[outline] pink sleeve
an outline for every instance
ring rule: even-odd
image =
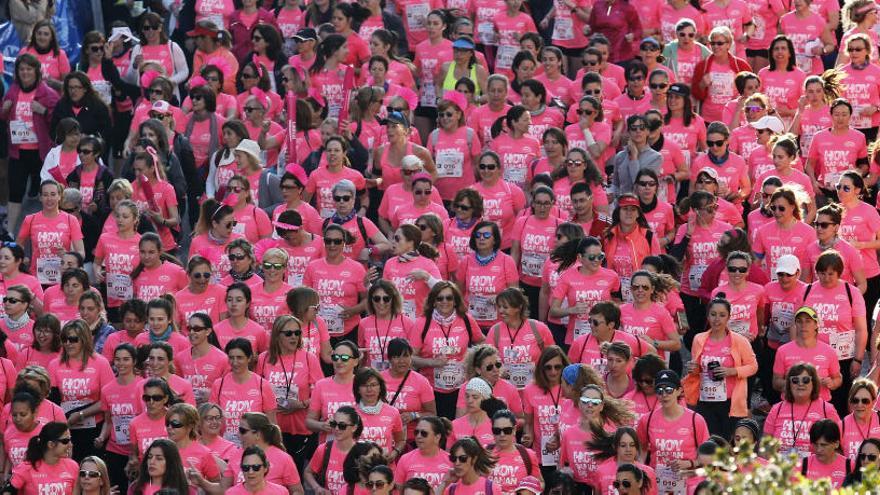
[[[277,408],[277,404],[274,392],[271,387],[268,381],[261,378],[260,381],[261,390],[262,406],[264,412],[268,412],[273,411]]]
[[[323,396],[320,392],[321,388],[320,383],[316,383],[316,384],[312,391],[311,396],[311,400],[309,404],[309,411],[319,413],[319,419],[322,412],[323,407],[322,400]],[[212,402],[216,402],[212,396]],[[317,456],[317,452],[315,455]]]
[[[265,238],[271,236],[273,232],[273,227],[268,215],[261,208],[255,208],[255,219],[257,226],[258,235],[262,238]]]
[[[71,71],[69,60],[65,52],[63,51],[59,51],[59,73],[63,76]]]
[[[23,239],[27,241],[31,235],[31,228],[34,218],[34,214],[30,215],[27,215],[24,219],[19,230],[18,238]],[[34,246],[32,246],[33,251]]]
[[[311,460],[308,466],[312,472],[317,474],[322,468],[323,459],[326,448],[326,443],[321,443],[317,448],[313,455]]]
[[[515,263],[509,255],[504,258],[505,267],[504,272],[505,273],[506,285],[507,286],[515,285],[519,283],[519,276],[517,268]]]
[[[785,356],[781,348],[776,354],[772,370],[773,374],[783,376],[786,372],[784,361]],[[837,359],[832,360],[837,364]],[[839,368],[839,362],[838,365]]]
[[[857,288],[850,284],[851,288],[850,288],[852,295],[852,317],[866,317],[866,306],[864,298]]]

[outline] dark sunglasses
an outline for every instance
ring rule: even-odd
[[[81,148],[77,150],[79,154],[89,155],[93,154],[95,150],[91,149],[83,148]]]
[[[803,384],[803,385],[810,384],[812,380],[811,376],[805,376],[801,377],[797,376],[792,376],[794,377],[790,377],[790,383],[794,385]]]
[[[247,464],[243,464],[239,467],[241,467],[242,472],[246,473],[249,472],[258,472],[265,466],[262,464],[255,464],[251,465]]]
[[[145,402],[159,402],[165,399],[166,397],[165,395],[161,394],[152,394],[154,395],[147,394],[143,394],[141,399]]]
[[[328,425],[333,429],[344,430],[353,425],[348,424],[343,422],[338,422],[334,420],[330,420],[329,422],[328,420]]]
[[[640,125],[635,125],[629,126],[629,131],[632,132],[638,131],[642,131],[646,130],[646,126],[639,124]]]
[[[854,186],[839,184],[838,183],[835,187],[838,191],[842,190],[845,192],[851,192]]]
[[[66,445],[70,444],[72,442],[72,438],[70,437],[66,437],[64,438],[60,438],[54,441],[61,444]]]
[[[149,24],[143,24],[141,30],[144,32],[150,31],[159,30],[160,26],[159,25]]]
[[[655,181],[638,181],[635,183],[639,186],[644,187],[654,187],[658,185],[659,184]]]
[[[452,112],[441,112],[440,114],[439,112],[439,117],[443,118],[443,117],[447,118],[451,118],[455,116],[456,115]]]
[[[784,212],[786,209],[786,207],[781,205],[772,205],[768,207],[768,210],[776,212],[776,211],[780,212]]]
[[[453,464],[458,463],[466,463],[469,459],[470,457],[468,455],[464,454],[457,456],[450,454],[449,459]]]
[[[601,262],[605,260],[605,255],[604,253],[601,253],[597,254],[583,254],[582,256],[589,261],[595,262],[597,261]]]
[[[743,274],[748,272],[749,268],[747,267],[746,267],[727,266],[727,271],[730,273],[739,273]]]
[[[375,295],[371,298],[374,303],[379,303],[381,302],[388,303],[392,300],[391,296],[385,295],[386,296]]]
[[[456,299],[454,295],[437,295],[435,299],[436,302],[452,302]]]
[[[480,170],[489,170],[491,171],[496,169],[497,165],[493,163],[494,164],[486,164],[480,163],[478,167],[479,167]]]
[[[286,268],[286,265],[283,263],[278,263],[264,262],[263,261],[262,266],[264,270],[271,270],[269,269],[281,270]]]
[[[347,202],[351,200],[353,196],[349,195],[339,196],[334,195],[333,197],[333,201],[336,202]]]
[[[184,424],[178,421],[166,421],[166,427],[172,428],[173,429],[177,429],[181,428],[185,425]]]
[[[459,203],[454,203],[453,208],[458,210],[467,211],[471,210],[472,206],[466,205]]]
[[[696,33],[694,32],[679,32],[676,34],[680,37],[694,38],[696,37]]]
[[[628,480],[620,480],[622,481],[615,480],[613,483],[614,489],[618,489],[622,487],[628,490],[632,486],[630,481]]]
[[[101,477],[101,476],[100,472],[96,471],[86,470],[80,470],[79,473],[79,477],[82,478],[89,478],[96,479]]]
[[[295,330],[283,330],[279,332],[281,336],[288,337],[288,338],[294,336],[299,337],[303,334],[301,329],[297,329]]]
[[[213,273],[209,272],[193,272],[192,275],[195,279],[210,279]]]
[[[188,324],[187,329],[189,333],[195,333],[204,331],[208,329],[208,327],[203,326],[189,325]]]
[[[515,427],[502,427],[504,428],[496,427],[492,427],[492,431],[493,435],[500,435],[502,434],[507,435],[511,435],[515,431]]]
[[[669,86],[668,85],[667,83],[653,83],[649,84],[650,89],[655,89],[653,90],[660,89],[665,89]]]
[[[203,100],[204,97],[201,95],[192,95],[191,98],[192,101],[199,101]]]
[[[576,114],[580,116],[586,115],[589,116],[594,114],[595,112],[592,110],[582,109],[578,109],[577,111],[576,109]]]
[[[726,141],[727,140],[723,139],[721,140],[714,140],[716,141],[711,140],[707,140],[707,146],[712,147],[720,147],[724,145]]]
[[[494,369],[501,369],[503,365],[501,362],[494,362],[496,363],[491,363],[485,366],[485,371],[489,372],[493,370]]]
[[[713,41],[709,43],[711,47],[712,46],[722,46],[727,44],[727,42],[725,41]]]
[[[860,398],[854,397],[850,399],[850,403],[856,405],[860,403],[863,405],[868,405],[872,403],[872,400],[868,398]]]
[[[870,462],[876,462],[878,458],[878,454],[859,453],[858,456],[861,461],[865,461],[866,460]]]
[[[61,336],[61,341],[65,343],[78,343],[81,339],[77,336]]]
[[[364,486],[369,490],[378,489],[382,489],[388,484],[386,481],[382,480],[370,481],[369,480],[364,482]]]
[[[415,437],[419,437],[426,438],[428,437],[430,433],[426,430],[419,429],[415,429],[414,432]]]
[[[831,226],[837,225],[837,223],[831,222],[819,222],[817,221],[812,224],[816,227],[823,229],[829,228]]]
[[[14,297],[7,296],[3,298],[3,303],[15,304],[23,302],[25,302],[24,300],[15,298],[16,297]]]
[[[414,195],[423,196],[427,196],[431,194],[431,190],[419,189],[414,189],[413,192]],[[482,169],[482,165],[480,168]]]
[[[340,238],[327,238],[325,237],[323,241],[325,245],[342,245],[344,242],[344,240]]]
[[[228,256],[229,260],[234,261],[241,261],[247,258],[247,255],[241,254],[235,254],[230,253]]]
[[[330,359],[334,362],[337,362],[342,361],[340,362],[346,363],[352,359],[354,359],[354,357],[349,355],[339,354],[332,354]]]

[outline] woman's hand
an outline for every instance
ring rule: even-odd
[[[100,435],[94,439],[94,446],[99,449],[102,448],[107,440],[107,438]]]
[[[9,111],[11,108],[13,103],[11,100],[7,100],[5,101],[4,101],[2,106],[2,110],[4,113]]]
[[[31,108],[33,112],[42,115],[46,112],[46,107],[41,104],[35,100],[34,99],[31,103]]]
[[[415,281],[426,281],[430,279],[430,274],[423,269],[415,269],[407,276],[410,280]]]

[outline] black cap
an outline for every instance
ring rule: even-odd
[[[311,28],[303,28],[296,33],[293,37],[293,39],[300,42],[303,41],[313,41],[318,39],[315,29]]]
[[[668,92],[679,95],[685,97],[689,97],[691,93],[689,86],[683,83],[674,83],[669,86]]]
[[[675,371],[667,369],[665,369],[658,372],[655,377],[655,387],[666,386],[671,386],[675,388],[681,388],[681,383],[679,375]]]

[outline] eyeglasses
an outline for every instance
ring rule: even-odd
[[[585,162],[582,160],[567,159],[566,161],[565,159],[565,165],[568,167],[578,167],[584,165]]]
[[[288,337],[288,338],[294,336],[299,337],[303,334],[301,329],[296,329],[294,330],[283,330],[279,332],[281,336]]]
[[[340,238],[329,238],[325,237],[323,241],[325,245],[340,245],[344,244],[344,240]]]
[[[466,205],[459,203],[454,203],[453,208],[458,210],[467,211],[471,210],[472,206]]]
[[[438,295],[435,299],[436,302],[454,302],[455,300],[455,296],[453,295]]]
[[[385,295],[386,296],[375,295],[371,298],[374,303],[379,303],[381,302],[388,303],[392,300],[391,296]]]
[[[838,191],[842,190],[845,192],[851,192],[853,188],[853,186],[841,184],[837,184],[835,187]]]
[[[492,431],[493,435],[500,435],[502,434],[507,435],[511,435],[514,433],[515,429],[514,427],[492,427]]]
[[[449,459],[453,464],[462,463],[460,464],[466,463],[469,459],[470,457],[468,455],[464,454],[457,456],[450,454]]]
[[[583,396],[579,398],[580,402],[586,405],[588,405],[597,406],[599,405],[604,401],[600,398],[595,398],[583,397]]]
[[[825,229],[838,224],[833,222],[821,222],[817,221],[812,224],[817,228]]]
[[[96,479],[101,477],[101,473],[97,471],[85,470],[80,470],[79,473],[79,477],[82,478],[89,478]]]
[[[439,117],[444,118],[451,118],[455,116],[456,115],[452,112],[441,112],[440,114],[439,112]]]
[[[331,428],[340,430],[344,430],[353,425],[348,424],[343,422],[338,422],[334,420],[329,420],[328,424]]]
[[[247,255],[243,254],[237,254],[230,253],[228,256],[229,260],[234,261],[241,261],[247,258]]]
[[[198,279],[210,279],[212,275],[210,272],[195,272],[193,273],[192,274],[193,278]]]
[[[632,486],[630,481],[628,480],[614,480],[613,485],[615,489],[619,489],[621,487],[628,490]]]
[[[489,239],[493,237],[493,233],[489,231],[476,231],[473,236],[477,239]]]
[[[77,150],[79,154],[89,155],[93,154],[95,150],[91,149],[83,148],[81,148]]]
[[[352,359],[354,359],[354,357],[349,355],[339,354],[332,354],[330,359],[334,362],[337,362],[342,361],[340,362],[346,363]]]
[[[188,324],[187,329],[189,333],[195,333],[204,331],[208,329],[208,327],[203,326],[189,325]]]
[[[636,184],[637,185],[641,187],[655,187],[659,184],[655,181],[637,181]]]
[[[369,481],[364,482],[364,486],[369,490],[379,489],[383,489],[388,483],[387,482],[382,480],[371,481],[367,480]]]
[[[482,170],[487,170],[492,171],[496,169],[497,168],[496,164],[492,163],[493,164],[488,164],[480,163],[479,165],[479,169]]]
[[[680,37],[694,38],[696,37],[696,33],[694,32],[679,32],[676,34]]]
[[[254,112],[261,111],[264,109],[260,107],[244,107],[244,109],[245,113],[249,113]]]
[[[419,429],[415,429],[413,434],[417,437],[427,438],[429,434],[431,433],[426,430]]]
[[[272,269],[277,270],[281,270],[286,268],[286,265],[283,263],[279,263],[263,262],[262,266],[264,270],[268,270]]]
[[[564,366],[561,364],[545,364],[542,368],[546,371],[557,371],[561,370]]]
[[[144,394],[141,399],[145,402],[159,402],[165,399],[166,397],[165,395],[161,394],[156,394],[152,395],[148,394]]]
[[[673,393],[676,389],[676,388],[669,386],[664,386],[660,387],[656,387],[654,392],[658,395],[668,395]]]
[[[869,460],[868,461],[870,462],[876,462],[879,456],[876,454],[859,453],[858,456],[861,461]]]
[[[601,262],[605,260],[605,255],[604,253],[600,253],[598,254],[582,254],[583,257],[589,261],[594,262]]]
[[[851,53],[856,52],[860,52],[865,51],[865,48],[861,47],[848,47],[847,50],[847,52]]]
[[[860,398],[854,397],[850,399],[850,403],[856,405],[861,403],[863,405],[868,405],[872,403],[872,400],[868,398]]]
[[[594,61],[590,60],[592,61],[585,61],[584,64],[586,66],[597,66],[599,65],[599,61]]]
[[[595,114],[594,110],[586,109],[578,109],[577,111],[576,109],[576,114],[580,116],[586,115],[589,116]]]
[[[739,273],[743,274],[748,272],[749,268],[747,267],[746,267],[727,266],[727,271],[730,273]]]
[[[174,429],[178,429],[184,427],[184,424],[178,421],[166,421],[166,427],[168,427]]]
[[[655,89],[653,90],[661,89],[665,89],[669,86],[668,85],[667,83],[653,83],[649,84],[650,89]]]
[[[647,291],[651,289],[651,285],[631,285],[631,291]]]
[[[802,385],[810,384],[812,380],[811,376],[805,376],[801,377],[797,376],[792,376],[794,377],[790,377],[790,383],[793,385],[804,384]]]
[[[723,139],[721,140],[717,140],[713,141],[711,140],[707,140],[707,146],[712,147],[720,147],[724,145],[726,141],[727,140]]]
[[[14,304],[25,302],[23,299],[19,299],[14,297],[12,297],[7,296],[3,298],[3,302],[5,303]]]
[[[333,197],[333,201],[336,202],[347,202],[351,200],[353,196],[349,195],[338,196],[334,195]]]
[[[501,369],[503,365],[501,362],[496,362],[494,363],[486,364],[484,368],[486,372],[490,372],[494,369]]]
[[[262,464],[255,464],[251,465],[247,464],[243,464],[240,466],[243,473],[252,472],[258,472],[265,466]]]
[[[783,205],[772,205],[767,208],[771,211],[778,212],[782,212],[786,211],[786,207]]]
[[[78,343],[81,339],[77,336],[62,336],[60,340],[64,343]]]
[[[711,41],[709,44],[712,46],[722,46],[727,44],[727,42],[725,41]]]

